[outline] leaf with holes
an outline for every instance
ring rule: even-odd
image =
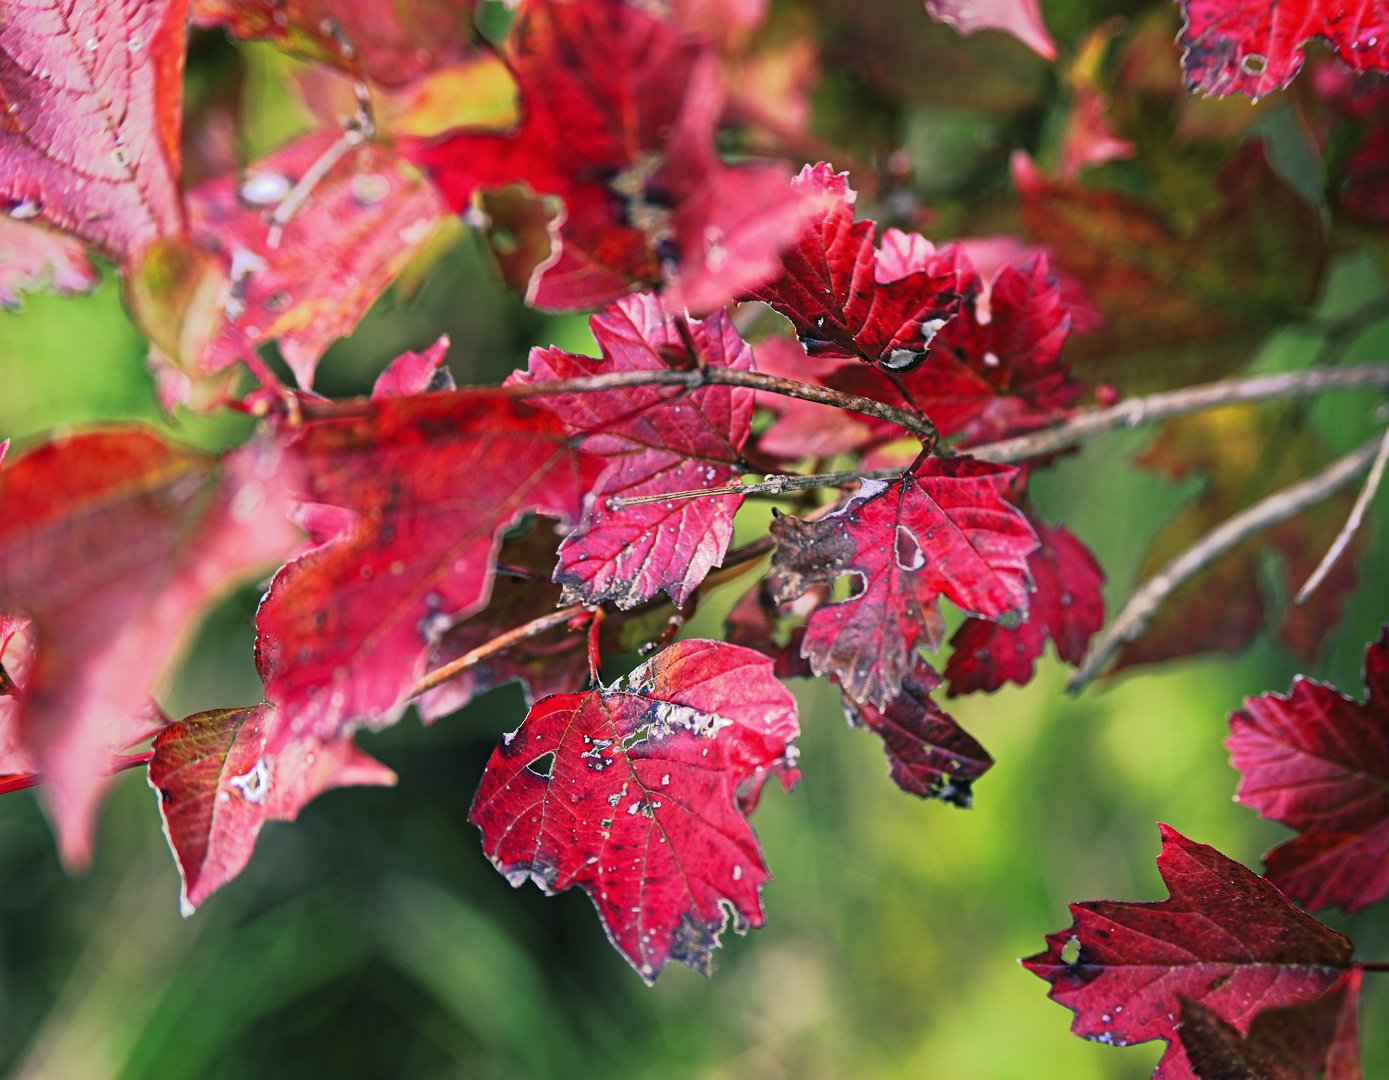
[[[1208,846],[1193,842],[1162,824],[1163,851],[1156,861],[1171,898],[1157,903],[1093,902],[1071,904],[1074,921],[1070,928],[1047,936],[1048,949],[1022,961],[1026,968],[1053,985],[1049,997],[1077,1014],[1070,1030],[1081,1037],[1118,1046],[1161,1039],[1168,1044],[1154,1080],[1196,1080],[1178,1035],[1177,1019],[1183,995],[1207,1007],[1244,1035],[1261,1011],[1314,1001],[1332,986],[1351,962],[1352,942],[1299,911],[1274,885]],[[1063,955],[1072,940],[1080,949],[1070,962]]]
[[[0,473],[0,610],[28,615],[36,642],[31,681],[24,689],[19,729],[23,744],[47,782],[40,795],[58,834],[60,851],[69,866],[88,862],[96,807],[107,786],[113,758],[157,729],[163,721],[150,711],[152,690],[209,603],[240,581],[277,563],[293,546],[297,536],[288,521],[290,498],[281,486],[282,456],[274,446],[257,441],[220,459],[172,446],[142,428],[89,432],[43,443],[24,452]]]
[[[286,434],[287,452],[303,468],[302,518],[314,542],[279,571],[257,613],[257,656],[268,699],[287,713],[276,739],[310,733],[327,741],[362,723],[378,727],[393,722],[441,634],[458,620],[486,606],[502,533],[529,511],[576,522],[597,470],[593,460],[578,455],[555,417],[501,394],[463,390],[359,402],[342,416],[310,421]]]
[[[1360,1080],[1358,1025],[1358,1006],[1363,975],[1359,969],[1348,971],[1319,998],[1300,1004],[1263,1010],[1252,1020],[1246,1037],[1222,1019],[1218,1012],[1183,995],[1178,1032],[1192,1072],[1200,1080]]]
[[[660,386],[638,386],[537,398],[538,404],[558,417],[585,455],[607,467],[582,526],[561,544],[555,579],[565,586],[564,603],[611,601],[630,609],[664,589],[681,605],[714,565],[720,565],[732,535],[733,516],[744,500],[737,494],[609,509],[607,499],[658,494],[724,484],[741,474],[740,456],[750,432],[754,392],[743,387],[707,386],[688,393]],[[660,297],[644,292],[619,300],[589,322],[603,355],[597,359],[552,349],[532,349],[527,372],[514,374],[507,383],[530,384],[613,372],[658,371],[694,365],[674,316]],[[754,355],[723,311],[703,321],[687,321],[691,342],[703,364],[751,371]]]
[[[0,182],[0,204],[19,219],[39,218],[84,240],[118,263],[129,265],[157,239],[181,236],[185,226],[179,188],[182,81],[187,19],[187,0],[125,0],[79,7],[66,13],[54,7],[25,7],[23,15],[0,18]]]
[[[1368,700],[1361,705],[1328,686],[1298,676],[1287,696],[1272,693],[1247,699],[1244,708],[1230,717],[1231,765],[1243,774],[1236,798],[1268,818],[1279,821],[1301,834],[1272,849],[1264,858],[1269,879],[1311,910],[1334,905],[1349,913],[1389,896],[1389,626],[1367,649],[1364,672]]]
[[[1314,40],[1324,41],[1353,71],[1389,73],[1389,6],[1382,0],[1372,0],[1352,8],[1326,0],[1281,0],[1273,5],[1256,0],[1180,0],[1186,23],[1177,40],[1183,51],[1182,66],[1188,91],[1216,97],[1239,92],[1254,100],[1287,86],[1299,71],[1304,59],[1303,48]]]
[[[218,372],[241,359],[245,349],[275,340],[302,388],[309,389],[319,357],[335,338],[349,333],[369,306],[432,237],[446,210],[432,187],[390,150],[334,129],[309,133],[253,164],[245,173],[205,182],[188,194],[191,231],[206,247],[220,255],[231,283],[224,307],[228,322],[196,365],[199,374]]]
[[[1024,686],[1032,677],[1035,662],[1042,654],[1049,637],[1060,659],[1075,666],[1083,659],[1090,639],[1103,625],[1104,605],[1101,590],[1105,575],[1087,547],[1062,525],[1050,526],[1035,512],[1029,510],[1027,516],[1037,533],[1041,546],[1029,556],[1028,565],[1035,589],[1029,600],[1029,618],[1014,629],[979,619],[967,619],[950,641],[953,651],[945,671],[950,697],[980,690],[995,691],[1009,680]]]
[[[351,785],[392,785],[395,773],[356,749],[350,736],[325,740],[310,736],[293,740],[276,751],[271,748],[275,729],[285,722],[278,709],[265,703],[253,707],[202,712],[163,728],[155,738],[148,776],[150,785],[158,792],[163,827],[181,874],[181,908],[187,916],[211,893],[241,872],[248,861],[262,824],[271,820],[294,821],[301,807],[327,789]]]
[[[824,209],[810,220],[794,245],[783,256],[780,274],[749,293],[789,318],[810,356],[860,358],[900,373],[921,364],[937,332],[952,318],[959,306],[959,248],[949,247],[938,251],[926,239],[890,230],[880,251],[874,247],[875,224],[871,221],[855,222],[853,206],[858,194],[848,186],[846,173],[836,174],[827,163],[804,167],[792,186],[823,201]]]
[[[624,0],[589,0],[583,3],[538,0],[523,6],[508,41],[506,58],[519,86],[523,117],[518,129],[503,134],[463,132],[431,144],[408,144],[407,153],[429,170],[455,211],[466,210],[480,191],[524,184],[535,194],[560,196],[565,206],[556,252],[537,266],[525,291],[528,303],[570,310],[603,304],[641,286],[676,284],[682,303],[701,314],[775,274],[778,251],[795,236],[812,199],[790,189],[780,168],[764,165],[724,166],[712,142],[722,105],[718,58],[705,44],[683,37],[665,18]]]
[[[818,608],[810,617],[802,649],[816,675],[835,674],[849,695],[885,708],[898,694],[918,647],[938,648],[945,628],[937,600],[943,595],[967,613],[989,619],[1026,617],[1028,609],[1028,555],[1039,545],[1028,520],[1002,496],[1016,469],[963,458],[927,457],[892,483],[864,481],[858,494],[843,510],[815,522],[782,515],[770,527],[779,544],[772,565],[787,577],[778,599],[789,600],[814,584],[825,584],[852,572],[863,584],[851,599]]]
[[[192,0],[193,23],[202,27],[221,26],[241,40],[264,39],[289,52],[334,66],[387,87],[400,87],[445,64],[462,58],[470,41],[472,0]]]
[[[761,887],[770,877],[744,810],[769,775],[778,773],[788,790],[795,780],[793,741],[799,730],[794,697],[773,677],[771,661],[751,649],[691,638],[670,647],[609,688],[582,694],[555,695],[540,702],[492,754],[469,817],[482,830],[485,853],[514,886],[530,878],[549,894],[579,885],[592,899],[611,942],[649,983],[671,958],[708,973],[712,951],[729,920],[738,931],[762,925]]]
[[[924,660],[917,656],[913,671],[904,678],[900,694],[883,709],[840,692],[850,726],[869,729],[881,738],[890,767],[891,780],[904,791],[925,798],[934,798],[965,809],[972,805],[972,783],[993,765],[993,760],[984,748],[930,698],[930,692],[940,686],[940,679]]]

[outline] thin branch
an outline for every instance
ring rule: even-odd
[[[326,150],[311,165],[276,207],[270,218],[271,225],[267,235],[267,248],[278,249],[284,228],[315,187],[347,152],[364,141],[366,134],[361,130],[354,127],[348,129]]]
[[[575,617],[596,610],[593,605],[577,604],[549,613],[497,636],[419,679],[406,694],[405,700],[411,700],[453,678],[491,656],[521,641],[538,635],[566,622]]]
[[[1092,646],[1085,659],[1069,681],[1067,689],[1075,694],[1098,675],[1120,645],[1141,635],[1163,602],[1186,580],[1249,537],[1290,518],[1347,485],[1368,468],[1382,441],[1378,436],[1321,471],[1271,495],[1221,524],[1170,562],[1131,596],[1129,601]]]
[[[1325,579],[1350,544],[1361,523],[1365,513],[1380,485],[1386,466],[1389,462],[1389,427],[1384,433],[1369,474],[1347,520],[1331,546],[1313,573],[1295,596],[1294,603],[1303,604]]]
[[[1381,962],[1353,962],[1351,966],[1362,971],[1373,972],[1389,972],[1389,963]]]

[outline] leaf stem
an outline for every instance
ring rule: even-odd
[[[1357,968],[1362,971],[1373,972],[1389,972],[1389,963],[1379,962],[1362,962],[1358,961],[1351,964],[1352,968]]]
[[[1269,496],[1218,526],[1166,565],[1133,594],[1119,614],[1102,633],[1068,683],[1067,689],[1075,694],[1097,676],[1120,646],[1140,636],[1162,603],[1186,580],[1252,535],[1292,517],[1344,487],[1369,467],[1382,441],[1379,435],[1319,472]]]

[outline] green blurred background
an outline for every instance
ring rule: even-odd
[[[794,681],[802,709],[804,783],[792,794],[769,790],[754,821],[775,879],[765,889],[767,928],[725,941],[712,980],[672,965],[649,990],[608,945],[586,897],[510,888],[485,860],[466,812],[488,754],[524,714],[518,687],[501,687],[426,730],[414,718],[359,742],[399,774],[398,788],[334,790],[309,805],[296,823],[267,825],[247,870],[188,919],[179,917],[177,875],[142,773],[123,774],[104,813],[93,870],[66,876],[31,792],[0,798],[0,1065],[10,1076],[59,1080],[510,1077],[887,1078],[1026,1080],[1148,1077],[1161,1045],[1115,1049],[1069,1036],[1069,1017],[1015,961],[1069,922],[1068,900],[1159,899],[1157,820],[1251,865],[1287,832],[1230,801],[1237,779],[1222,747],[1227,715],[1248,694],[1284,689],[1298,670],[1360,696],[1362,651],[1389,614],[1389,564],[1379,544],[1389,494],[1379,493],[1358,589],[1316,666],[1301,665],[1267,634],[1243,654],[1128,674],[1075,700],[1063,694],[1065,672],[1049,657],[1030,686],[956,700],[950,710],[997,758],[968,812],[911,798],[891,786],[877,739],[846,726],[834,692],[822,682]],[[963,43],[912,6],[921,28],[997,72],[996,81],[950,99],[942,76],[893,59],[887,34],[873,38],[878,73],[858,61],[829,64],[816,99],[816,134],[866,157],[904,146],[914,167],[902,207],[930,203],[949,221],[995,220],[988,198],[1006,188],[1006,152],[1019,145],[1046,157],[1058,87],[1030,54],[994,34]],[[243,418],[160,417],[136,334],[110,274],[95,294],[72,300],[35,295],[21,312],[0,312],[0,434],[23,442],[59,426],[139,417],[194,445],[223,446],[247,434]],[[459,383],[500,380],[534,345],[592,346],[583,319],[530,312],[500,286],[481,243],[466,235],[409,301],[392,291],[324,361],[317,389],[335,395],[364,392],[391,356],[451,333],[450,367]],[[1200,483],[1175,485],[1126,463],[1150,432],[1100,438],[1033,481],[1035,501],[1089,543],[1108,573],[1110,609],[1128,594],[1146,541]],[[257,587],[245,587],[212,612],[162,699],[171,715],[259,700],[251,653]],[[298,129],[267,52],[247,48],[249,139],[263,148]],[[1375,259],[1352,250],[1338,257],[1317,310],[1332,318],[1386,291]],[[1366,1077],[1389,1076],[1389,976],[1368,975],[1363,1017]],[[1313,418],[1340,451],[1368,436],[1373,397],[1349,392],[1318,401]],[[1389,903],[1352,917],[1324,916],[1356,941],[1361,959],[1389,960]],[[1318,340],[1290,330],[1273,337],[1251,364],[1266,371],[1309,363]],[[1069,0],[1045,8],[1064,50],[1110,8]],[[745,581],[713,594],[686,634],[714,636]],[[1389,324],[1353,342],[1347,360],[1386,358]],[[819,10],[826,54],[853,50],[826,3]],[[872,16],[851,23],[872,38]]]

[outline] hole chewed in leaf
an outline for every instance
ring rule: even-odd
[[[555,764],[556,756],[553,752],[547,752],[534,759],[525,766],[527,770],[537,776],[548,780],[552,776]]]

